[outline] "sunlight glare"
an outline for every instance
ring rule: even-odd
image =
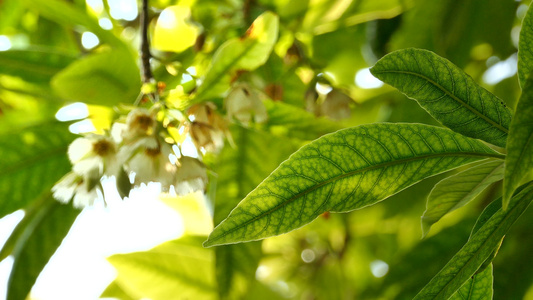
[[[111,17],[115,19],[122,19],[128,21],[132,21],[136,19],[138,15],[138,11],[137,2],[134,0],[116,0],[114,1],[108,1],[109,4]]]
[[[82,46],[86,49],[91,49],[95,47],[100,43],[99,39],[94,33],[90,32],[83,32],[81,39]]]
[[[389,265],[385,262],[381,260],[375,260],[370,263],[370,268],[372,273],[374,277],[379,278],[383,277],[384,276],[388,273],[389,269]]]
[[[63,122],[68,121],[83,119],[89,116],[89,113],[87,105],[85,103],[77,102],[65,106],[58,110],[58,111],[55,116],[56,119]]]
[[[496,63],[486,70],[482,78],[484,82],[490,85],[494,85],[505,79],[510,77],[516,74],[517,70],[517,55],[513,53],[508,59]]]
[[[0,35],[0,51],[5,51],[11,49],[12,45],[10,39],[8,37],[4,35]]]
[[[371,89],[378,88],[382,86],[383,86],[383,82],[376,78],[370,73],[369,68],[365,68],[360,70],[356,73],[355,79],[355,83],[360,87],[364,89]]]

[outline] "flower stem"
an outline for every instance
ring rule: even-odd
[[[142,73],[142,79],[143,83],[149,83],[153,81],[153,76],[150,65],[150,61],[151,55],[149,46],[148,35],[148,26],[149,22],[148,13],[148,0],[142,0],[142,10],[140,18],[141,28],[141,57],[142,63],[141,67]]]

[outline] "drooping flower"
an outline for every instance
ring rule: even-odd
[[[204,191],[208,180],[206,170],[204,165],[197,159],[188,156],[184,156],[179,159],[180,165],[176,173],[174,186],[176,191],[176,194],[181,195],[185,195],[193,192],[200,191]]]
[[[216,151],[223,147],[224,141],[224,135],[230,135],[224,120],[220,115],[215,112],[216,106],[212,103],[209,102],[201,104],[190,107],[188,114],[194,116],[194,120],[189,125],[189,132],[196,147],[199,148],[203,148],[208,151]]]
[[[264,123],[267,119],[267,111],[262,101],[254,90],[246,83],[240,83],[235,85],[226,98],[225,102],[227,113],[229,118],[234,118],[245,125],[249,125],[253,118],[256,123]]]
[[[60,202],[67,204],[72,200],[75,208],[83,208],[87,206],[92,205],[97,198],[97,184],[89,178],[85,178],[73,172],[71,172],[66,175],[57,183],[53,186],[52,191],[54,198]]]
[[[115,143],[110,137],[94,134],[90,134],[85,137],[76,138],[69,146],[68,151],[68,156],[73,166],[73,171],[78,175],[94,177],[100,177],[104,174],[109,175],[114,175],[119,171],[120,164],[117,160],[117,147]]]
[[[132,142],[140,138],[154,135],[156,131],[157,125],[157,121],[155,115],[155,111],[151,112],[146,109],[142,108],[136,108],[129,113],[126,119],[126,128],[122,132],[122,137],[126,143]]]
[[[173,154],[171,146],[163,141],[158,140],[155,138],[146,138],[138,145],[131,158],[126,164],[125,169],[129,172],[135,172],[135,184],[154,182],[160,182],[162,186],[162,190],[168,190],[173,183],[177,167],[169,159],[170,154]]]

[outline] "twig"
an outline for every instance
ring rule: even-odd
[[[153,81],[153,75],[151,70],[150,61],[151,56],[148,39],[148,26],[149,22],[148,13],[148,0],[142,0],[142,10],[140,18],[141,32],[141,53],[142,67],[141,65],[142,71],[142,79],[143,83],[149,83]]]

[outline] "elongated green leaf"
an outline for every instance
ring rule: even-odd
[[[56,22],[63,25],[71,27],[77,27],[81,26],[97,35],[101,40],[114,46],[118,46],[125,49],[125,44],[110,31],[104,29],[99,25],[98,20],[90,16],[85,12],[78,9],[72,4],[64,1],[54,0],[23,0],[23,2],[28,8],[36,11],[52,21]]]
[[[510,198],[517,186],[519,186],[522,179],[528,174],[530,174],[533,167],[533,124],[532,120],[533,116],[533,79],[528,79],[522,94],[516,108],[516,113],[511,123],[510,132],[507,148],[507,155],[505,161],[505,174],[503,186],[503,208],[507,207]]]
[[[46,264],[59,246],[63,239],[66,235],[80,211],[73,208],[72,205],[64,205],[54,200],[49,193],[43,202],[39,202],[37,207],[32,208],[36,213],[30,213],[24,217],[32,219],[28,222],[20,222],[25,226],[24,233],[20,235],[13,250],[14,262],[8,284],[7,300],[12,300],[25,299],[29,293],[38,276]]]
[[[56,123],[48,123],[35,126],[16,132],[0,135],[0,152],[2,156],[0,163],[0,194],[2,198],[0,202],[0,217],[24,207],[45,191],[50,190],[54,183],[70,170],[71,166],[66,155],[68,146],[74,137],[68,130],[66,124]]]
[[[58,72],[74,61],[75,57],[71,55],[61,53],[44,49],[36,49],[34,50],[22,50],[0,51],[0,73],[19,77],[27,81],[40,83],[42,82],[46,83]]]
[[[492,285],[493,283],[493,269],[491,264],[480,273],[475,275],[470,279],[449,299],[452,300],[487,300],[492,299],[493,289]]]
[[[133,57],[126,51],[113,50],[113,51],[93,54],[75,62],[59,73],[52,79],[52,87],[59,95],[67,99],[93,104],[112,106],[120,102],[133,103],[140,91],[140,73]]]
[[[269,118],[266,125],[271,132],[277,135],[292,137],[307,140],[315,139],[324,134],[332,132],[342,128],[339,124],[334,122],[329,119],[322,117],[318,117],[300,108],[280,102],[268,101],[263,101],[267,109],[267,113]]]
[[[265,12],[255,20],[248,30],[244,37],[231,39],[220,46],[213,57],[211,66],[207,72],[202,84],[198,89],[195,100],[196,101],[211,97],[218,96],[229,88],[231,77],[236,75],[235,71],[242,70],[246,70],[250,71],[255,69],[266,62],[270,54],[277,39],[278,34],[279,20],[277,16],[270,12]]]
[[[530,183],[519,193],[512,198],[507,210],[500,209],[474,233],[465,245],[446,265],[418,294],[414,299],[447,299],[452,295],[476,272],[498,247],[504,235],[512,225],[525,210],[533,199],[533,184]]]
[[[345,212],[371,205],[392,195],[423,179],[480,159],[501,156],[482,143],[445,129],[419,124],[388,124],[384,123],[359,126],[339,131],[326,135],[303,147],[282,164],[235,208],[226,220],[216,227],[203,246],[210,246],[255,240],[285,233],[309,223],[325,211],[338,212]]]
[[[430,227],[448,213],[465,205],[472,200],[491,184],[503,178],[504,166],[502,161],[498,160],[496,161],[490,161],[476,166],[442,180],[435,186],[428,197],[426,209],[422,217],[422,228],[424,237],[429,231]]]
[[[533,10],[531,4],[523,20],[522,27],[520,32],[518,50],[518,76],[520,85],[524,90],[526,83],[527,79],[530,75],[533,70]]]
[[[501,100],[480,86],[467,74],[447,60],[429,51],[417,49],[404,49],[388,54],[378,61],[371,71],[374,76],[398,89],[407,96],[415,100],[436,119],[444,125],[455,131],[467,136],[480,139],[498,146],[505,147],[511,117],[511,113]]]
[[[149,251],[115,255],[108,258],[111,263],[119,272],[114,284],[121,287],[120,293],[125,293],[135,299],[148,298],[155,300],[176,299],[215,299],[216,293],[215,289],[213,263],[213,252],[200,246],[200,239],[196,237],[186,237],[162,244]],[[108,290],[106,296],[115,296]]]
[[[220,223],[240,201],[244,197],[251,191],[286,158],[298,148],[294,144],[284,138],[277,137],[261,131],[252,131],[235,125],[232,129],[232,135],[235,142],[235,147],[225,147],[218,157],[218,160],[214,168],[218,175],[216,193],[214,219],[215,224]],[[239,299],[245,296],[255,281],[249,279],[254,278],[261,254],[261,243],[247,243],[249,244],[231,245],[217,247],[215,251],[216,267],[216,276],[220,299]],[[273,147],[277,151],[270,151]]]

